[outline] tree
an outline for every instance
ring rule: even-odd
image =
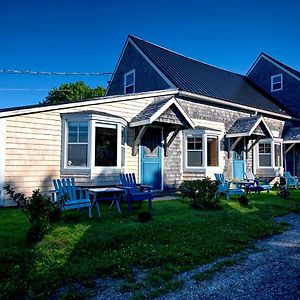
[[[42,104],[56,103],[77,101],[84,99],[104,96],[105,92],[105,90],[103,87],[97,86],[95,88],[91,88],[91,87],[86,85],[83,81],[77,81],[79,82],[71,83],[65,83],[60,85],[59,88],[54,88],[50,91],[48,95],[42,102]]]

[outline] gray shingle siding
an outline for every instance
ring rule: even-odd
[[[135,69],[135,93],[151,91],[160,90],[171,88],[164,80],[154,69],[142,56],[134,47],[129,41],[122,58],[116,71],[113,79],[107,93],[107,96],[116,95],[120,95],[124,94],[124,74],[134,69]]]
[[[261,89],[275,99],[279,103],[283,106],[291,113],[300,119],[300,81],[290,75],[267,60],[262,57],[260,59],[252,70],[247,76],[257,87]],[[283,74],[283,90],[279,91],[271,92],[271,76],[278,74]]]

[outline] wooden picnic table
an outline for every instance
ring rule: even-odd
[[[101,201],[112,200],[112,202],[110,206],[110,210],[112,208],[114,204],[115,204],[118,211],[121,215],[120,203],[121,197],[124,192],[124,190],[120,188],[114,187],[104,187],[100,188],[89,188],[89,192],[92,197],[91,202],[92,200],[92,208],[95,204],[99,217],[101,216],[100,209],[100,203]],[[101,194],[101,197],[97,197],[97,194]]]

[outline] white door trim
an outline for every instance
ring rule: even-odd
[[[5,184],[5,165],[6,145],[6,119],[0,119],[0,206],[3,206],[4,204],[4,197],[5,193],[4,192],[3,187]]]

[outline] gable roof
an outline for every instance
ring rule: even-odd
[[[173,96],[172,98],[168,98],[155,100],[151,103],[142,111],[136,116],[132,119],[130,123],[130,127],[134,127],[144,125],[150,124],[152,123],[162,115],[168,109],[172,106],[174,105],[184,119],[187,124],[192,128],[196,128],[193,122],[190,118],[185,112],[180,105]]]
[[[235,122],[228,131],[226,137],[250,136],[253,134],[254,135],[264,136],[266,135],[270,137],[274,136],[270,130],[263,117],[256,115],[258,116],[254,116],[241,118],[235,121]],[[260,127],[262,123],[263,127]]]
[[[276,104],[267,96],[258,91],[245,76],[218,68],[187,57],[130,35],[129,40],[144,53],[144,54],[171,82],[179,90],[224,100],[228,102],[235,103],[265,110],[281,114],[286,115],[280,107]]]
[[[252,70],[261,58],[264,58],[270,62],[276,65],[291,75],[295,78],[299,80],[300,80],[300,72],[294,69],[279,61],[275,59],[269,55],[263,52],[258,56],[258,57],[250,68],[246,75],[247,77],[251,72]]]

